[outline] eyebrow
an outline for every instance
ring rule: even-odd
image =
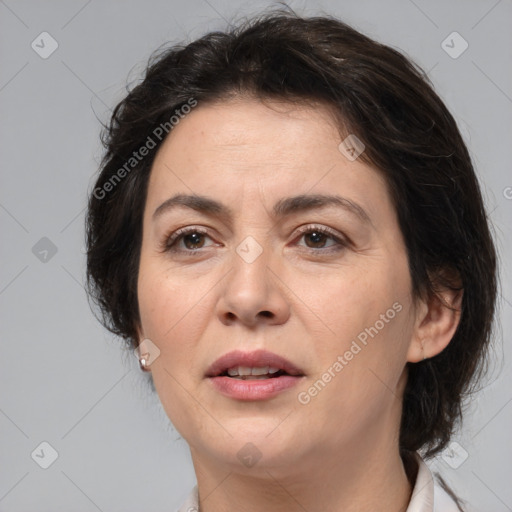
[[[277,201],[273,208],[273,217],[280,218],[288,216],[294,213],[319,209],[332,206],[343,209],[357,217],[365,223],[372,224],[370,217],[364,209],[358,204],[348,199],[338,195],[312,194],[314,195],[300,195],[283,198]],[[198,195],[177,194],[164,201],[161,205],[157,207],[153,214],[154,221],[166,212],[181,207],[189,208],[204,214],[228,220],[233,219],[233,212],[229,207],[218,201],[206,196]]]

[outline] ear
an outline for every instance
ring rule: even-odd
[[[437,290],[428,300],[420,300],[416,308],[416,319],[413,334],[407,355],[407,362],[418,362],[433,357],[443,351],[448,345],[456,332],[460,319],[463,290],[455,290],[445,287]]]

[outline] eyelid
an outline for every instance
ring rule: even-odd
[[[302,234],[306,232],[317,230],[325,234],[328,234],[338,241],[343,241],[348,239],[345,236],[333,229],[323,225],[317,224],[311,223],[313,224],[308,224],[301,226],[297,229],[297,234]]]

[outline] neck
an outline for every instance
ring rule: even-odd
[[[261,467],[256,471],[257,465],[245,472],[239,472],[231,466],[219,467],[218,461],[209,461],[203,457],[199,460],[191,447],[191,451],[198,482],[200,512],[226,512],[238,509],[247,512],[279,512],[324,510],[350,512],[372,512],[376,510],[393,510],[397,512],[405,512],[411,497],[412,487],[395,443],[380,448],[372,443],[365,443],[365,447],[359,446],[343,450],[334,457],[332,452],[319,454],[318,450],[296,467]]]

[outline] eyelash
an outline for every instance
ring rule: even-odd
[[[206,229],[199,227],[190,226],[178,230],[164,237],[163,241],[160,245],[160,251],[164,253],[179,253],[198,254],[201,252],[201,248],[193,250],[188,250],[176,249],[174,246],[182,240],[187,235],[193,233],[197,233],[202,235],[209,236]],[[323,226],[317,225],[309,225],[299,228],[298,232],[301,236],[315,232],[320,232],[335,241],[338,247],[334,248],[321,248],[317,249],[311,248],[306,248],[307,252],[317,253],[321,252],[328,253],[338,252],[346,248],[350,242],[346,239],[341,238],[332,230]]]

